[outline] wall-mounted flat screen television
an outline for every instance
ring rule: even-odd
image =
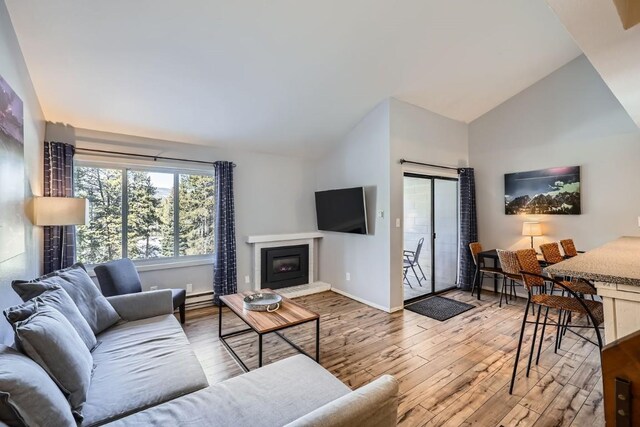
[[[329,231],[359,234],[367,234],[367,224],[365,194],[363,187],[350,188],[324,191],[315,192],[315,196],[318,230]]]

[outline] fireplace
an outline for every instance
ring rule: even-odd
[[[261,288],[268,288],[277,289],[309,283],[309,244],[291,246],[271,247],[261,249]]]

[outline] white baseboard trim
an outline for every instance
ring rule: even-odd
[[[346,297],[354,300],[382,311],[389,313],[394,312],[392,311],[396,309],[390,309],[361,298],[357,297],[339,289],[332,287],[331,291],[335,292]]]
[[[391,309],[390,313],[393,313],[404,309],[404,305],[400,305],[402,306],[398,306]]]

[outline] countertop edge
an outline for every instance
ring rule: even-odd
[[[560,268],[554,268],[554,266],[544,267],[544,271],[553,275],[573,277],[591,280],[598,282],[639,286],[640,288],[640,280],[632,278],[610,275],[586,272]]]

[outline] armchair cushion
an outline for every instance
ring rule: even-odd
[[[135,293],[142,292],[142,287],[139,275],[133,262],[129,258],[124,258],[108,262],[94,267],[94,271],[98,280],[98,282],[104,296],[111,296]]]

